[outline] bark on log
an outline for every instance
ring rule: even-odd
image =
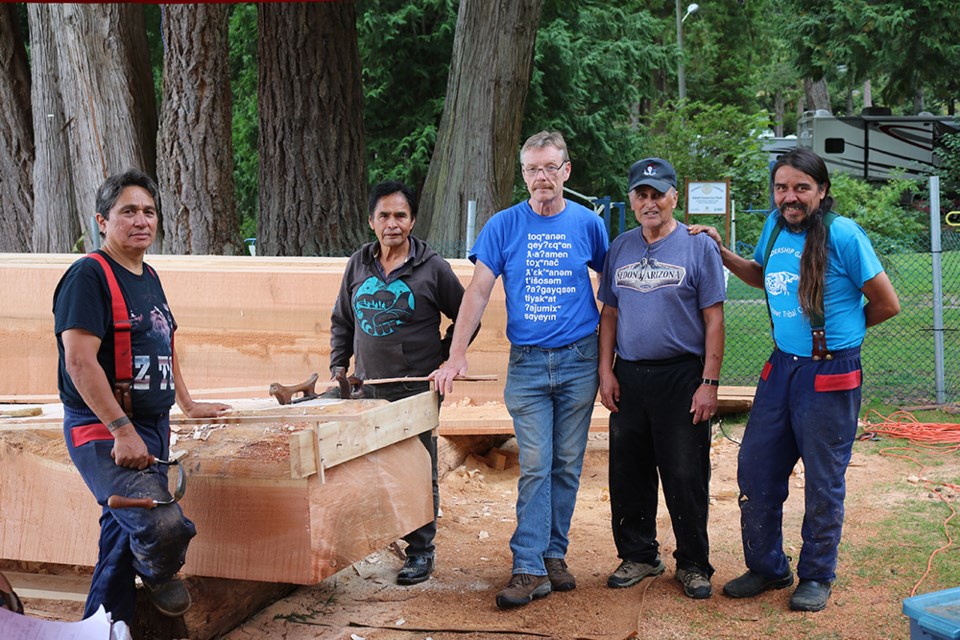
[[[30,99],[30,78],[24,42],[18,28],[13,4],[2,4],[0,8],[0,106],[0,204],[0,252],[26,252],[30,251],[33,204],[32,178],[34,155],[33,128]]]
[[[158,144],[157,169],[163,204],[163,248],[165,253],[235,255],[243,252],[235,206],[231,112],[230,72],[228,50],[228,5],[200,4],[196,5],[166,5],[163,9],[162,29],[165,44],[163,104]]]
[[[260,177],[257,255],[325,255],[329,256],[348,255],[366,239],[364,144],[360,66],[355,22],[356,10],[353,2],[259,4],[259,131]]]
[[[445,105],[418,215],[420,229],[427,229],[427,241],[447,253],[465,237],[466,208],[469,200],[477,200],[477,228],[496,211],[507,205],[514,183],[523,111],[533,65],[533,53],[542,0],[519,0],[513,1],[463,0],[460,4]]]
[[[59,67],[56,44],[57,37],[52,20],[55,5],[32,3],[27,6],[30,31],[33,116],[35,155],[33,169],[34,201],[34,219],[31,244],[33,252],[65,253],[72,251],[81,240],[84,230],[81,225],[86,218],[77,212],[69,155],[69,141],[59,83]]]

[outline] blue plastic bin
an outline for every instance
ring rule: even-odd
[[[916,596],[905,599],[903,603],[903,613],[910,617],[910,640],[960,640],[960,587],[950,589]]]

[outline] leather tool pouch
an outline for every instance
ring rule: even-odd
[[[127,416],[132,419],[133,415],[133,408],[131,390],[131,383],[128,381],[118,381],[114,383],[114,395],[117,402]]]

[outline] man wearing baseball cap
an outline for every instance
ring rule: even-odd
[[[717,410],[717,394],[724,347],[723,303],[726,298],[722,266],[718,245],[688,234],[686,226],[672,216],[678,202],[675,169],[660,157],[637,161],[628,172],[629,200],[640,226],[621,235],[612,242],[604,266],[598,295],[602,305],[599,337],[599,370],[601,402],[611,411],[609,472],[613,533],[621,564],[608,579],[609,588],[625,588],[665,571],[657,540],[656,521],[660,481],[676,539],[676,578],[689,598],[702,599],[712,595],[707,529],[710,465],[710,420]]]

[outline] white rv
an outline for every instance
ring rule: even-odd
[[[934,171],[939,161],[935,153],[941,135],[960,132],[960,122],[952,116],[935,116],[931,114],[912,116],[891,116],[888,109],[874,108],[859,116],[835,117],[825,110],[804,112],[798,123],[797,145],[810,148],[823,158],[829,170],[845,172],[868,180],[885,180],[898,175],[910,178],[920,178]]]

